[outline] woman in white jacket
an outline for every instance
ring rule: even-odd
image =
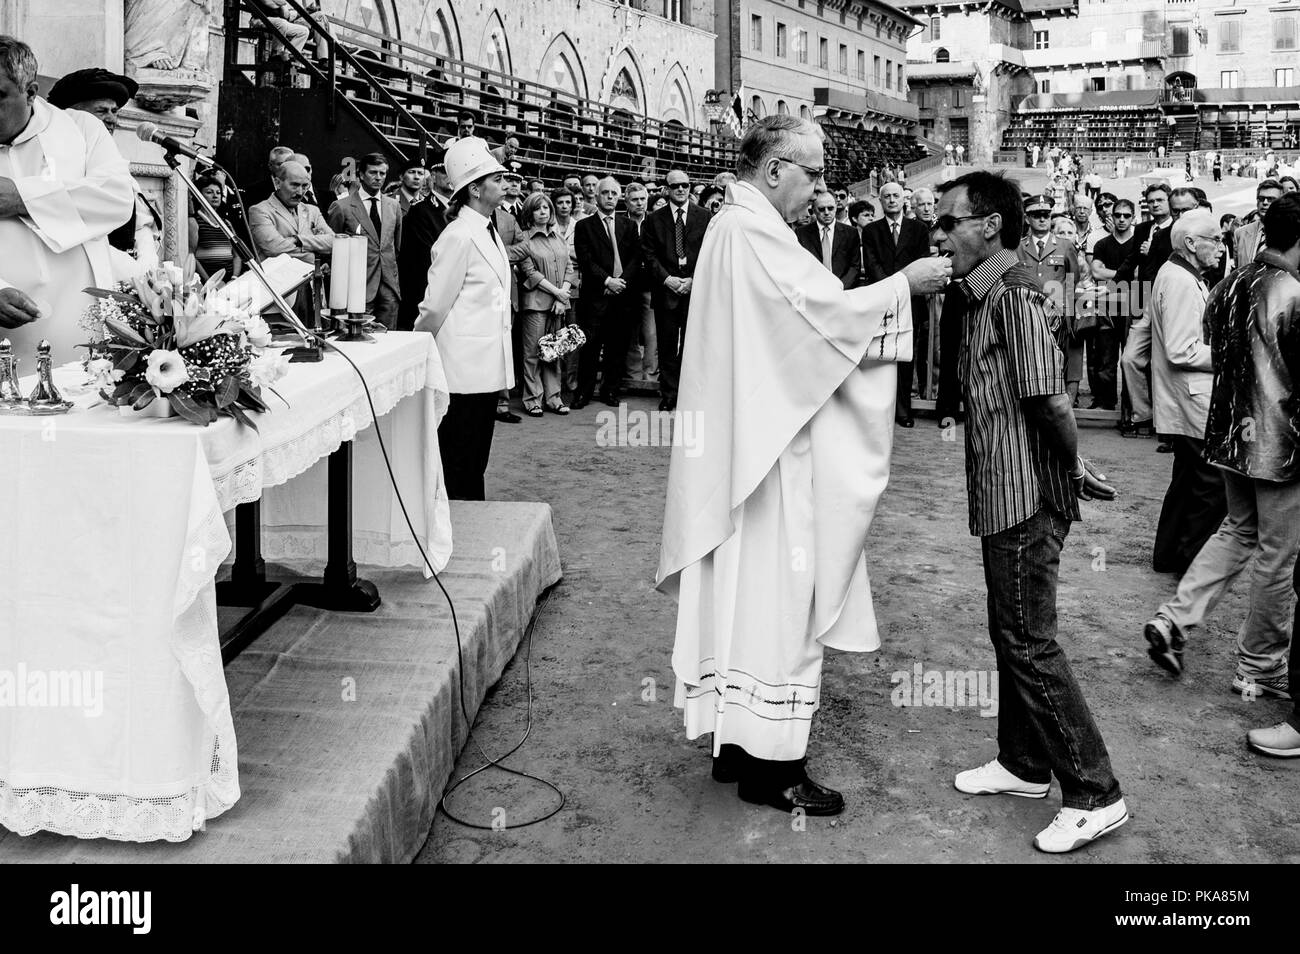
[[[439,429],[440,452],[450,499],[484,500],[484,476],[490,452],[498,392],[514,386],[511,344],[511,274],[506,250],[492,222],[492,214],[504,197],[503,167],[490,153],[484,139],[466,138],[455,141],[446,151],[444,161],[453,194],[448,213],[449,223],[432,248],[427,290],[413,330],[433,333],[449,380],[450,403]]]

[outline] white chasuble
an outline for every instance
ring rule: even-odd
[[[789,760],[804,757],[812,715],[818,708],[823,648],[868,652],[880,646],[863,550],[875,506],[887,483],[894,422],[898,362],[912,358],[910,286],[901,274],[871,286],[848,290],[802,247],[776,210],[756,188],[742,182],[728,187],[726,202],[710,224],[700,254],[688,318],[675,426],[692,439],[673,443],[658,586],[679,601],[673,660],[677,705],[684,709],[688,738],[712,732],[714,752],[732,742],[760,759]]]
[[[86,112],[56,109],[37,96],[29,123],[9,146],[0,146],[0,177],[13,179],[27,209],[26,216],[0,219],[0,287],[16,286],[49,311],[39,319],[15,329],[4,329],[0,337],[9,337],[20,360],[19,374],[34,373],[36,347],[42,337],[50,340],[56,365],[86,357],[86,350],[73,347],[88,340],[89,335],[77,325],[91,298],[82,292],[85,287],[109,288],[114,279],[107,234],[130,219],[135,200],[135,188],[128,166],[102,122]]]

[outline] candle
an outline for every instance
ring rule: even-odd
[[[367,292],[368,240],[363,234],[349,238],[350,246],[348,256],[347,310],[351,314],[363,314],[366,310]]]
[[[331,268],[329,298],[329,307],[332,311],[339,312],[345,311],[347,307],[348,291],[350,238],[337,235],[333,240],[331,256]]]

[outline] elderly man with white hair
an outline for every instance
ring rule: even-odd
[[[864,553],[873,511],[888,479],[897,362],[911,357],[911,297],[943,288],[951,266],[939,257],[912,261],[873,286],[847,289],[818,258],[804,252],[787,224],[805,208],[823,179],[825,160],[820,128],[806,120],[780,114],[753,123],[739,146],[738,177],[702,240],[686,333],[673,446],[658,584],[679,601],[673,667],[688,738],[712,733],[713,779],[737,783],[741,800],[810,815],[835,815],[844,809],[843,796],[810,780],[805,764],[810,724],[819,706],[824,648],[863,652],[880,648]]]
[[[1185,213],[1172,225],[1172,253],[1157,274],[1150,297],[1152,392],[1156,432],[1171,435],[1174,448],[1173,472],[1160,517],[1154,545],[1154,564],[1181,574],[1221,523],[1227,508],[1220,471],[1202,457],[1213,379],[1211,352],[1202,326],[1209,289],[1202,272],[1217,265],[1224,251],[1221,233],[1213,214],[1202,209]]]

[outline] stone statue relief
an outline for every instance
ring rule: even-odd
[[[206,70],[208,58],[208,28],[215,0],[125,0],[125,56],[128,74],[142,69],[173,70]]]

